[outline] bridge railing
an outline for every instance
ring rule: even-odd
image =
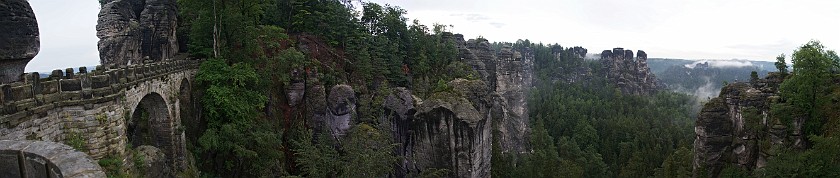
[[[40,141],[20,140],[16,141],[8,140],[0,140],[0,177],[101,177],[105,177],[103,170],[96,162],[87,155],[61,143]]]
[[[197,69],[200,64],[201,60],[187,58],[175,60],[167,60],[151,63],[140,64],[118,67],[98,65],[95,70],[88,72],[86,67],[80,67],[77,73],[72,67],[64,70],[55,70],[46,78],[40,78],[40,74],[36,72],[24,74],[23,81],[0,85],[0,123],[0,127],[13,127],[27,120],[27,116],[42,115],[55,108],[66,106],[83,106],[88,110],[95,104],[116,100],[123,96],[126,88],[142,82],[164,76],[168,74],[193,69]]]

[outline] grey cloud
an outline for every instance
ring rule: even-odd
[[[462,17],[471,22],[479,22],[484,21],[492,19],[491,18],[481,14],[477,14],[475,13],[469,14],[458,13],[454,14],[450,14],[450,16],[455,17]]]
[[[505,23],[495,22],[490,22],[489,24],[497,28],[501,28],[505,26],[506,25]]]

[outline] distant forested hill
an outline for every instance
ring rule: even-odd
[[[756,71],[759,77],[765,77],[769,71],[775,71],[773,62],[763,61],[737,60],[700,60],[670,59],[652,58],[647,60],[652,72],[671,90],[694,95],[700,98],[704,98],[716,96],[725,83],[737,81],[746,81],[750,80],[750,75],[752,71]]]

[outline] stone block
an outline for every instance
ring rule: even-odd
[[[13,100],[17,100],[15,101],[31,98],[33,97],[32,89],[32,85],[30,84],[25,84],[23,85],[11,87],[11,97],[13,97]]]
[[[61,91],[78,91],[82,89],[81,85],[81,81],[77,79],[62,79],[64,80],[60,80],[60,83]]]
[[[55,93],[60,91],[60,85],[59,81],[55,80],[51,80],[49,81],[45,81],[41,83],[42,90],[40,94],[50,94]]]
[[[29,177],[38,178],[45,177],[49,177],[47,170],[47,166],[46,164],[48,161],[42,157],[38,155],[31,153],[24,153],[24,160],[23,167],[25,171],[26,176]]]
[[[99,75],[91,77],[91,85],[92,89],[95,89],[107,87],[110,85],[110,80],[108,75]]]
[[[21,168],[19,161],[19,157],[20,151],[4,150],[0,150],[0,177],[11,177],[9,178],[18,177],[22,177],[20,168]]]

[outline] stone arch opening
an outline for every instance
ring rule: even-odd
[[[163,151],[167,158],[170,158],[172,142],[171,137],[173,129],[171,124],[171,118],[169,110],[163,96],[157,93],[151,93],[144,96],[136,106],[130,118],[127,122],[127,130],[126,134],[133,149],[143,145],[153,146]]]
[[[180,85],[178,97],[179,105],[179,113],[181,124],[184,128],[185,135],[188,142],[192,142],[197,141],[198,134],[199,128],[196,127],[198,117],[195,116],[196,111],[195,110],[194,103],[192,95],[191,86],[187,79],[183,79]]]

